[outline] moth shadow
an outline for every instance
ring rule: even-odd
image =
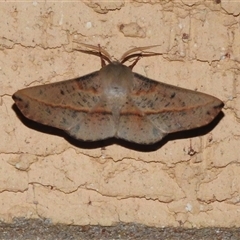
[[[205,126],[195,129],[172,133],[168,135],[158,142],[149,145],[139,144],[131,142],[126,141],[121,139],[111,138],[105,140],[93,141],[84,141],[75,139],[68,135],[67,133],[60,129],[38,123],[31,120],[25,117],[20,111],[14,103],[13,107],[12,107],[18,117],[25,126],[29,128],[46,134],[58,136],[63,138],[67,141],[72,145],[79,148],[88,149],[104,148],[111,145],[116,144],[126,148],[141,152],[150,152],[155,151],[162,147],[169,141],[173,141],[179,139],[185,139],[197,137],[202,136],[213,130],[215,127],[221,120],[224,116],[223,112],[220,112],[218,116],[209,124]]]

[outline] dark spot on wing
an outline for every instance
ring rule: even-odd
[[[64,116],[61,121],[62,124],[67,124],[67,120]]]
[[[223,108],[224,104],[222,101],[219,105],[212,107],[215,109]]]
[[[179,112],[180,117],[181,116],[183,116],[187,115],[187,113],[183,111],[184,112]]]
[[[27,102],[24,106],[24,108],[28,108],[29,107],[29,103]]]
[[[166,103],[164,107],[166,107],[170,105],[170,102]]]
[[[45,112],[49,114],[50,116],[52,114],[51,110],[48,106],[45,110]]]
[[[23,101],[22,98],[19,97],[14,94],[12,97],[14,101]]]
[[[77,111],[73,111],[72,115],[71,116],[72,118],[76,118],[77,116]]]
[[[65,95],[65,92],[62,90],[60,91],[61,95]]]
[[[186,105],[187,104],[183,101],[181,104],[182,107],[185,107]]]
[[[171,94],[170,98],[173,99],[175,97],[176,93],[175,92]]]

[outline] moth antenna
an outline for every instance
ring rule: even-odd
[[[104,49],[100,46],[100,44],[97,45],[99,46],[89,45],[91,44],[79,43],[82,45],[86,47],[94,50],[100,53],[107,58],[109,63],[113,62],[111,61],[111,57],[109,53]]]
[[[105,66],[106,64],[104,61],[104,60],[109,63],[111,63],[112,62],[110,54],[100,46],[100,44],[97,45],[99,46],[96,46],[88,44],[82,43],[77,43],[81,45],[82,45],[87,48],[95,51],[91,51],[80,49],[76,49],[76,50],[86,53],[92,54],[100,57],[101,58],[101,62],[102,66]]]
[[[161,45],[151,45],[153,46],[140,47],[136,47],[132,49],[131,49],[124,53],[120,59],[120,62],[123,63],[127,61],[131,55],[132,56],[135,57],[136,55],[137,54],[139,55],[140,54],[144,53],[144,50],[145,50],[159,46]],[[145,52],[146,53],[150,53],[156,55],[154,54],[158,55],[160,53]],[[136,52],[140,52],[140,53],[136,53]],[[134,52],[135,54],[133,54]],[[125,60],[126,58],[127,60]]]

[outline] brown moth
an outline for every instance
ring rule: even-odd
[[[159,141],[165,136],[170,133],[196,128],[209,124],[218,114],[224,105],[222,101],[212,96],[202,93],[170,85],[153,80],[136,73],[132,72],[132,68],[143,54],[143,50],[150,47],[132,49],[124,54],[120,61],[111,61],[110,55],[102,48],[84,44],[85,47],[93,49],[90,53],[101,56],[102,66],[100,70],[78,78],[44,85],[26,88],[18,91],[14,93],[13,98],[17,106],[25,117],[40,123],[61,129],[68,133],[73,138],[86,141],[96,141],[114,137],[140,144],[152,144]],[[130,67],[123,65],[123,63],[133,57],[138,57]],[[141,50],[140,54],[132,53]],[[104,60],[108,62],[107,66]]]

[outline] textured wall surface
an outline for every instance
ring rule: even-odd
[[[0,220],[11,222],[14,217],[39,218],[46,218],[54,222],[84,225],[89,224],[112,225],[118,222],[132,222],[155,226],[179,226],[190,227],[223,226],[227,227],[240,226],[240,166],[240,124],[240,86],[239,82],[240,40],[239,18],[240,4],[227,1],[168,1],[152,0],[144,1],[138,0],[109,2],[88,0],[83,2],[23,2],[0,3],[0,80],[1,84],[0,173]],[[144,58],[134,67],[134,71],[156,80],[214,95],[224,101],[225,105],[223,112],[209,127],[188,133],[174,135],[150,147],[145,148],[122,142],[84,143],[72,140],[60,131],[32,123],[21,116],[14,106],[11,96],[17,89],[69,79],[95,71],[101,67],[99,58],[74,50],[77,46],[76,41],[95,45],[99,44],[116,58],[120,58],[123,53],[134,47],[160,45],[155,50],[163,55]]]

